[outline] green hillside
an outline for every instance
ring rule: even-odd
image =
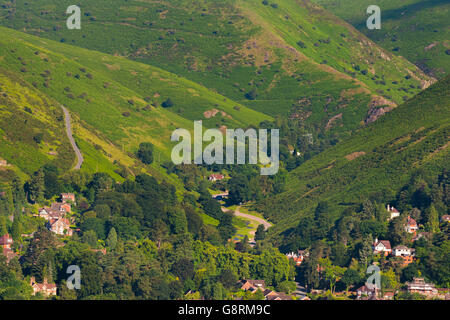
[[[67,1],[5,1],[0,13],[3,25],[43,37],[128,58],[159,67],[191,80],[230,99],[224,102],[225,106],[215,101],[196,110],[188,100],[190,108],[183,106],[184,96],[179,98],[173,111],[188,119],[198,116],[198,111],[213,110],[215,104],[229,116],[240,121],[244,119],[259,120],[263,117],[240,117],[232,105],[241,104],[271,116],[281,115],[300,120],[319,131],[342,132],[357,129],[373,108],[385,105],[395,105],[416,94],[433,81],[410,63],[378,47],[348,24],[308,1],[279,0],[266,6],[259,0],[194,1],[176,0],[152,2],[147,1],[95,0],[83,1],[80,5],[83,14],[81,30],[68,30],[65,25]],[[155,72],[163,75],[162,71],[143,67],[108,56],[101,71],[98,64],[100,55],[85,60],[75,49],[63,48],[65,56],[75,57],[104,76],[124,79],[126,86],[143,97],[149,95],[148,86],[153,86],[148,75]],[[226,120],[215,118],[209,122],[218,126],[226,124]],[[162,80],[169,84],[172,77],[168,73]],[[203,104],[195,100],[195,105]],[[150,95],[158,90],[151,90]]]
[[[44,95],[17,76],[3,69],[4,58],[2,57],[2,66],[0,73],[0,159],[6,160],[9,165],[0,167],[0,180],[9,180],[9,170],[15,171],[20,176],[32,173],[44,165],[52,163],[62,170],[67,170],[71,168],[75,159],[75,155],[66,136],[62,110],[56,102]]]
[[[412,174],[420,171],[426,175],[436,175],[448,166],[450,122],[450,77],[447,77],[369,126],[359,131],[352,137],[306,162],[291,173],[288,182],[288,190],[278,196],[265,200],[258,204],[258,208],[276,224],[273,230],[279,232],[298,223],[301,217],[312,212],[319,201],[328,201],[332,213],[343,210],[346,206],[357,203],[371,196],[379,196],[382,201],[394,200],[396,194],[409,180]]]
[[[324,7],[350,23],[356,28],[385,49],[404,57],[415,64],[434,77],[442,78],[450,72],[450,32],[448,26],[450,3],[446,0],[404,0],[400,1],[384,0],[373,1],[369,0],[312,0]],[[381,8],[381,30],[368,30],[366,26],[367,15],[366,10],[368,6],[374,4]]]
[[[187,80],[154,67],[99,53],[37,38],[8,29],[1,29],[6,36],[1,39],[0,54],[3,58],[3,62],[10,70],[21,74],[23,78],[40,90],[79,115],[80,119],[95,128],[107,138],[126,151],[134,152],[141,141],[151,141],[162,153],[162,157],[167,158],[170,154],[170,136],[173,130],[180,127],[192,128],[192,120],[203,119],[206,126],[247,127],[272,118],[240,105]],[[202,113],[215,109],[220,111],[216,116],[208,118]],[[160,106],[169,97],[173,102],[173,106],[168,109]]]

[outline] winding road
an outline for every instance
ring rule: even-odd
[[[266,230],[273,225],[264,219],[253,215],[244,213],[239,211],[240,207],[239,205],[234,212],[234,215],[249,220],[251,220],[263,225],[265,230]],[[227,192],[223,193],[213,195],[213,198],[217,199],[221,199],[228,196]],[[226,207],[222,206],[221,208],[223,212],[229,211]],[[253,230],[249,233],[254,237],[255,231],[257,230]],[[255,239],[250,239],[251,241]]]
[[[273,225],[264,219],[250,214],[243,213],[239,211],[240,207],[237,207],[234,213],[237,216],[243,217],[243,218],[255,221],[264,226],[265,230],[266,230]]]
[[[71,119],[69,111],[63,106],[61,104],[61,107],[64,113],[66,128],[66,132],[73,149],[75,151],[77,158],[77,163],[74,168],[74,170],[79,170],[84,160],[83,156],[82,156],[81,152],[76,144],[74,139],[72,133]]]

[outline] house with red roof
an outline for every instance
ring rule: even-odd
[[[208,179],[210,181],[219,181],[224,179],[224,175],[220,174],[211,174]]]
[[[70,227],[70,222],[68,219],[64,218],[61,218],[57,219],[50,219],[47,224],[48,229],[53,232],[59,235],[61,235],[72,236],[73,232],[73,231]]]
[[[5,248],[9,248],[10,250],[12,243],[13,245],[13,240],[11,236],[8,234],[4,234],[6,235],[0,236],[0,247]]]
[[[0,249],[1,253],[6,257],[7,264],[10,260],[17,256],[15,252],[11,249],[12,243],[13,245],[13,240],[11,236],[8,234],[6,234],[0,237]]]
[[[253,292],[259,289],[260,290],[264,291],[266,289],[266,285],[264,280],[243,280],[241,283],[241,287],[239,288],[245,291],[249,290],[252,292]]]
[[[68,202],[69,200],[70,202],[75,204],[75,195],[72,193],[62,193],[61,196],[61,201],[64,203]]]
[[[392,251],[391,245],[389,240],[381,240],[375,239],[375,241],[373,245],[373,253],[375,254],[379,254],[381,253],[385,255],[386,256],[388,256]]]
[[[409,233],[416,234],[416,233],[418,230],[418,225],[415,219],[414,219],[409,216],[408,217],[405,227],[405,231]]]
[[[45,296],[57,295],[57,288],[56,284],[52,284],[48,283],[46,278],[44,278],[44,283],[40,284],[36,282],[34,277],[31,277],[30,282],[30,284],[33,290],[33,295],[35,295],[40,292],[41,293]]]

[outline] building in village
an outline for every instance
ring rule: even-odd
[[[412,234],[416,234],[418,230],[418,225],[415,219],[414,219],[409,216],[408,217],[405,227],[405,231]]]
[[[389,216],[388,220],[391,220],[395,218],[400,216],[400,212],[395,208],[392,206],[391,206],[388,204],[386,209],[388,212],[390,216]]]
[[[308,256],[308,252],[307,252],[304,250],[297,250],[297,252],[291,252],[285,255],[289,259],[293,259],[296,264],[296,266],[300,266],[304,259]]]
[[[433,297],[437,295],[438,291],[433,284],[427,283],[425,282],[424,278],[413,278],[413,282],[408,282],[406,283],[407,287],[407,291],[410,293],[418,293],[424,295],[428,297]]]
[[[51,219],[47,222],[47,226],[49,230],[59,235],[73,236],[73,231],[70,227],[70,221],[66,218],[60,218],[58,219]]]
[[[37,283],[34,277],[31,277],[30,282],[30,284],[33,290],[33,295],[36,295],[37,293],[41,293],[42,295],[47,296],[56,295],[57,293],[57,288],[56,284],[52,284],[48,283],[46,278],[44,278],[44,280],[42,284]]]
[[[224,179],[224,175],[220,174],[211,174],[208,179],[208,180],[213,182],[222,180]]]
[[[70,202],[75,204],[76,203],[75,199],[75,195],[72,193],[62,193],[61,195],[61,199],[62,203]]]
[[[6,234],[0,237],[0,244],[1,252],[6,258],[7,263],[16,256],[15,252],[12,250],[11,246],[13,245],[13,241],[12,237],[8,234]]]
[[[386,256],[388,256],[392,251],[391,245],[389,240],[381,240],[375,239],[375,241],[373,245],[373,253],[376,254],[383,254]]]
[[[409,248],[403,245],[399,245],[399,246],[394,247],[393,251],[393,255],[396,257],[401,257],[403,260],[403,265],[405,266],[413,262],[414,261],[415,253],[415,249],[411,248]]]

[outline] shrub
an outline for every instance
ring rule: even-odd
[[[164,101],[161,105],[162,107],[167,108],[172,107],[174,105],[171,99],[169,97],[168,99]]]
[[[130,112],[126,111],[127,112],[123,112],[122,115],[125,117],[129,117],[131,115]]]
[[[244,96],[249,100],[255,100],[257,96],[257,93],[255,89],[253,89]]]
[[[145,164],[151,164],[153,161],[153,154],[154,148],[153,144],[146,142],[144,142],[140,144],[139,149],[137,153],[137,157]]]
[[[42,142],[43,138],[43,133],[39,133],[37,134],[33,137],[33,139],[37,144],[40,144]]]
[[[297,44],[300,48],[307,48],[306,44],[304,42],[300,41],[298,41]]]

